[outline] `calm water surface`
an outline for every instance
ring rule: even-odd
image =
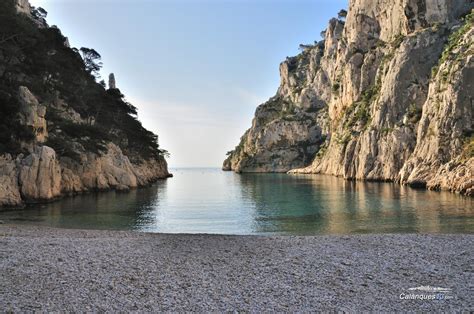
[[[443,192],[433,192],[402,187],[396,184],[352,182],[329,176],[313,175],[259,174],[237,174],[216,169],[172,169],[175,178],[159,182],[150,187],[134,190],[128,193],[105,192],[67,198],[51,204],[31,206],[27,209],[0,213],[0,219],[8,222],[34,224],[65,228],[80,228],[134,230],[150,232],[179,233],[260,234],[301,234],[403,233],[411,232],[430,233],[474,233],[474,199]]]

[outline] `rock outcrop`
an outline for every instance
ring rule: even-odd
[[[67,194],[73,194],[85,191],[114,189],[123,191],[149,184],[160,178],[165,178],[169,176],[165,163],[161,160],[148,160],[136,165],[131,163],[128,157],[124,155],[120,148],[111,142],[107,147],[107,153],[101,156],[92,153],[80,155],[81,162],[79,163],[69,158],[65,158],[61,161],[62,173],[62,193]]]
[[[109,89],[116,89],[116,84],[115,75],[112,73],[110,73],[109,76],[109,84],[108,82]]]
[[[28,16],[32,14],[31,13],[32,8],[28,0],[15,0],[15,6],[16,10],[18,13],[22,13],[28,15]]]
[[[308,107],[317,112],[309,122],[296,115],[290,132],[283,127],[272,127],[281,122],[284,109],[273,109],[268,103],[258,107],[252,127],[242,138],[241,142],[224,163],[224,169],[242,172],[288,170],[294,173],[324,173],[351,179],[393,181],[414,186],[448,190],[473,195],[474,160],[473,74],[474,2],[467,0],[395,0],[351,0],[346,20],[331,19],[323,42],[305,47],[301,54],[284,62],[280,67],[281,85],[276,96],[298,108]],[[281,133],[290,134],[293,129],[299,142],[281,143],[277,150],[279,157],[279,169],[273,167],[272,158],[276,147],[270,142],[261,142],[262,137]],[[311,151],[314,157],[311,161],[300,156],[297,160],[302,166],[294,166],[294,156],[283,154],[304,148],[308,143],[317,147]],[[308,126],[319,131],[317,138],[308,136],[297,129],[297,125],[309,131]],[[256,123],[259,116],[270,116],[264,124]],[[291,60],[303,60],[310,55],[310,62],[291,63]]]
[[[65,195],[72,195],[85,192],[115,189],[119,191],[128,191],[129,189],[150,184],[158,179],[170,176],[164,160],[148,160],[137,165],[131,163],[128,157],[124,155],[119,147],[110,142],[107,148],[107,153],[101,156],[91,153],[80,155],[80,162],[64,157],[59,161],[56,157],[56,153],[52,148],[45,146],[36,146],[31,154],[24,156],[20,154],[14,161],[9,154],[0,156],[0,207],[18,207],[26,203],[50,201]]]
[[[324,141],[328,126],[326,122],[327,112],[323,100],[326,95],[315,95],[309,83],[313,80],[323,52],[321,47],[304,51],[301,55],[288,59],[280,65],[281,83],[277,95],[258,107],[250,129],[242,136],[241,143],[230,154],[223,167],[226,170],[234,170],[238,172],[285,172],[293,168],[304,166],[311,162],[320,146]]]
[[[165,158],[167,152],[159,148],[157,136],[144,128],[136,118],[137,109],[125,100],[119,89],[115,85],[113,73],[110,78],[110,89],[105,90],[105,83],[97,83],[95,77],[78,50],[65,45],[67,40],[57,27],[49,27],[45,21],[46,11],[32,8],[26,0],[0,1],[2,40],[0,55],[0,207],[20,207],[27,203],[51,201],[63,196],[86,192],[112,189],[126,191],[170,176]],[[94,50],[84,49],[83,53],[98,55]],[[36,44],[34,49],[26,49],[32,42]]]
[[[34,134],[36,141],[42,143],[46,141],[47,135],[47,125],[45,117],[46,115],[46,107],[40,104],[34,95],[30,92],[28,88],[24,86],[20,86],[19,91],[20,113],[20,123],[30,128]]]
[[[22,199],[20,193],[18,181],[18,170],[17,166],[15,162],[9,154],[0,156],[0,207],[4,207],[9,206],[18,207],[23,204]]]
[[[17,160],[18,164],[19,178],[18,182],[20,191],[23,199],[28,200],[40,201],[45,200],[51,200],[61,195],[61,169],[57,160],[55,151],[51,148],[46,146],[38,146],[32,153],[25,158]]]

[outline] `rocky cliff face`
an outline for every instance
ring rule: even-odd
[[[114,189],[122,191],[152,183],[156,180],[170,176],[164,156],[166,152],[159,148],[156,135],[144,129],[136,117],[136,108],[127,102],[115,85],[106,90],[104,84],[98,84],[77,50],[70,48],[66,39],[56,27],[48,27],[44,19],[44,12],[34,10],[26,0],[7,0],[0,3],[0,207],[22,206],[29,202],[50,201],[62,196],[90,191]]]
[[[280,64],[281,84],[276,95],[257,108],[251,127],[243,136],[240,143],[224,163],[224,169],[248,172],[285,172],[293,168],[301,167],[310,163],[324,141],[327,133],[328,123],[326,123],[328,111],[325,105],[325,99],[329,94],[316,95],[312,83],[315,79],[324,51],[323,46],[317,46],[312,49],[308,49],[298,56],[290,58]]]
[[[474,82],[473,51],[474,25],[473,2],[469,0],[351,0],[346,20],[331,20],[325,34],[325,41],[313,46],[309,46],[298,56],[287,60],[280,65],[281,85],[275,97],[295,109],[291,128],[284,121],[285,105],[275,109],[271,100],[258,108],[252,126],[242,138],[241,142],[224,163],[224,169],[239,171],[289,171],[299,173],[324,173],[355,179],[394,181],[415,186],[449,190],[474,195],[474,164],[473,149],[474,121],[473,112]],[[292,154],[288,153],[302,150],[309,146],[308,154]],[[279,138],[278,146],[273,142],[261,140],[265,138]],[[307,120],[301,112],[311,112]],[[262,124],[259,117],[268,117]]]

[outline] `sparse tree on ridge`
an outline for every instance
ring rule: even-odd
[[[325,39],[327,29],[326,31],[326,29],[320,32],[320,37],[321,35],[322,39]]]
[[[85,66],[85,70],[97,78],[101,78],[99,72],[103,65],[100,61],[101,59],[101,55],[96,51],[94,49],[82,47],[80,50]]]
[[[345,19],[347,15],[347,11],[343,9],[341,9],[338,13],[338,18],[342,20],[344,20]]]
[[[299,50],[304,51],[309,48],[311,48],[314,46],[305,44],[300,44],[299,46]]]
[[[39,20],[43,20],[46,19],[48,12],[44,9],[41,7],[37,7],[39,8],[32,7],[31,13],[33,17]]]

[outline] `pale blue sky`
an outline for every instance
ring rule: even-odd
[[[329,19],[337,15],[339,9],[347,7],[347,0],[186,0],[114,0],[29,0],[33,5],[44,7],[48,12],[49,25],[58,25],[74,47],[88,47],[96,49],[102,55],[104,65],[102,76],[106,79],[109,72],[114,72],[120,89],[133,104],[139,108],[139,117],[145,127],[159,134],[160,145],[172,154],[168,161],[171,167],[196,166],[220,167],[226,152],[237,145],[240,137],[250,125],[256,106],[274,95],[279,84],[278,64],[286,57],[297,54],[299,43],[310,43],[320,39],[320,31],[326,28]]]

